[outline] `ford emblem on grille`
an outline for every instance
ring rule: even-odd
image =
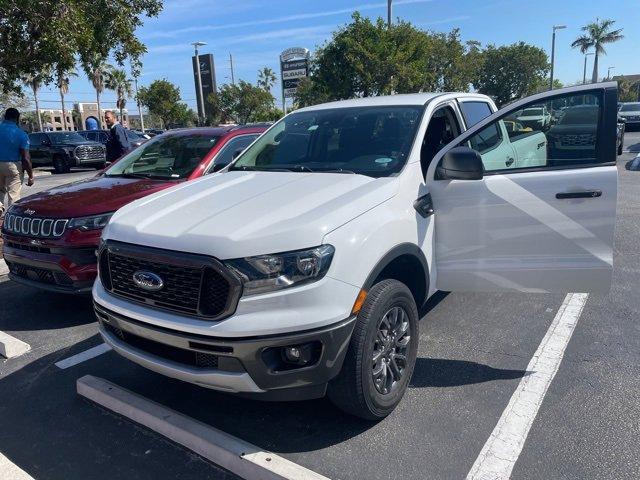
[[[136,285],[140,288],[144,290],[151,291],[157,291],[162,289],[164,285],[163,279],[154,273],[146,271],[136,271],[133,275],[133,280]]]

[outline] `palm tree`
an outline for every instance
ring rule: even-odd
[[[64,97],[69,91],[70,77],[76,77],[78,76],[76,71],[72,69],[68,69],[60,65],[56,66],[56,84],[59,90],[61,102],[62,111],[62,115],[64,130],[68,130],[68,127],[66,117],[65,102]]]
[[[270,91],[271,87],[275,84],[276,80],[276,76],[272,69],[268,67],[264,67],[258,71],[258,80],[257,82],[258,86],[262,88],[267,91]]]
[[[100,101],[100,94],[104,91],[107,72],[114,67],[112,67],[106,63],[106,58],[98,54],[90,56],[82,66],[96,91],[96,95],[99,123],[100,128],[104,128],[103,125],[102,113]]]
[[[36,114],[39,131],[43,131],[43,127],[41,114],[38,97],[38,92],[42,86],[44,82],[46,77],[46,73],[40,73],[36,74],[29,74],[24,77],[24,84],[31,88],[33,94],[36,110]]]
[[[598,63],[599,55],[607,54],[603,45],[615,42],[625,37],[621,33],[623,29],[611,30],[616,21],[609,19],[604,20],[597,20],[581,28],[586,33],[578,37],[572,44],[572,48],[579,48],[584,55],[590,48],[594,48],[595,52],[592,79],[592,83],[598,82]]]
[[[105,86],[107,89],[115,91],[117,96],[117,100],[116,105],[120,112],[120,122],[123,118],[123,110],[126,104],[126,101],[128,97],[132,96],[132,81],[128,79],[125,71],[121,69],[111,68],[107,73],[105,81]]]

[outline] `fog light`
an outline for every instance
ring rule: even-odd
[[[314,354],[313,343],[306,343],[306,344],[281,347],[281,353],[282,361],[287,364],[298,367],[307,365],[312,361]]]
[[[285,356],[286,360],[290,362],[295,363],[299,362],[301,358],[301,352],[299,348],[295,346],[291,347],[289,347],[285,348]]]

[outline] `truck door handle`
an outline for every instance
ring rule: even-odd
[[[509,167],[514,163],[514,158],[512,157],[508,157],[506,161],[505,160],[505,164],[508,168]]]
[[[590,191],[568,192],[557,193],[556,196],[557,199],[566,199],[587,198],[596,198],[602,196],[602,191],[598,190],[588,190]]]

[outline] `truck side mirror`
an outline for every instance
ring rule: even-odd
[[[478,180],[483,178],[484,169],[481,156],[477,151],[467,147],[455,147],[448,151],[443,157],[436,170],[437,174],[437,179],[442,180]]]

